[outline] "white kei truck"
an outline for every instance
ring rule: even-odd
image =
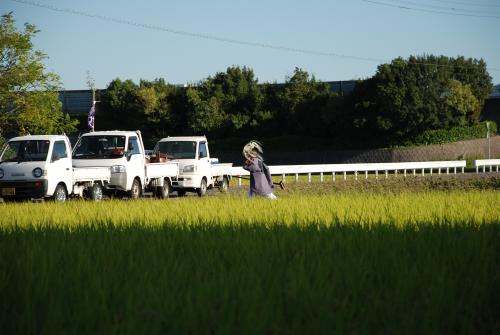
[[[105,193],[112,194],[118,194],[127,193],[129,198],[137,199],[146,192],[152,193],[160,198],[167,198],[171,190],[172,180],[176,178],[179,172],[177,162],[163,162],[151,163],[146,155],[140,131],[117,131],[98,131],[86,133],[81,136],[75,145],[72,157],[74,167],[83,168],[91,166],[107,167],[110,171],[111,175],[109,183],[105,186]]]
[[[3,201],[16,200],[38,200],[52,197],[55,201],[63,202],[69,197],[79,196],[85,198],[90,198],[97,201],[101,200],[103,195],[103,189],[111,179],[109,168],[94,167],[76,168],[72,167],[71,144],[67,136],[63,135],[28,135],[13,138],[8,141],[3,150],[0,157],[0,197]]]
[[[226,192],[228,188],[231,177],[230,170],[233,163],[219,163],[217,158],[211,158],[208,146],[208,142],[206,136],[178,136],[174,137],[167,137],[158,141],[154,150],[154,155],[165,156],[171,161],[179,163],[179,175],[172,179],[172,189],[177,192],[179,196],[183,196],[188,192],[195,192],[200,196],[204,196],[209,188],[218,187],[221,192]]]

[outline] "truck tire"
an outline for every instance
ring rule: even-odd
[[[132,199],[138,199],[141,195],[141,185],[138,179],[134,179],[133,183],[132,184],[131,189],[128,193],[129,197]]]
[[[65,202],[67,199],[67,192],[65,186],[62,184],[58,184],[56,187],[55,192],[54,190],[53,198],[55,202]]]
[[[199,197],[205,196],[207,191],[207,182],[205,178],[204,177],[201,181],[200,186],[197,190],[197,193]]]
[[[170,189],[171,191],[170,182],[167,180],[165,180],[163,186],[157,188],[157,194],[158,198],[164,199],[169,197]]]
[[[228,191],[229,185],[229,180],[225,175],[222,180],[219,184],[219,188],[220,192],[225,193]]]
[[[98,183],[94,183],[90,191],[90,198],[95,201],[101,201],[103,197],[103,191],[102,186]]]

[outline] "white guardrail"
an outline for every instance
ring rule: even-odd
[[[368,172],[375,172],[375,178],[377,178],[380,171],[384,172],[386,178],[388,178],[389,171],[393,171],[396,176],[400,170],[406,177],[409,170],[415,176],[419,171],[423,177],[426,171],[432,175],[434,171],[441,175],[443,169],[448,175],[452,169],[455,175],[460,168],[463,174],[466,163],[464,159],[459,161],[441,161],[419,162],[383,163],[368,163],[346,164],[323,164],[301,165],[277,165],[269,166],[271,175],[281,175],[284,182],[287,175],[294,175],[297,182],[299,174],[307,174],[309,183],[311,180],[311,174],[319,174],[320,181],[324,181],[324,174],[331,174],[332,180],[335,181],[337,173],[343,174],[343,180],[347,179],[347,173],[353,173],[356,180],[359,173],[364,173],[367,180]],[[240,167],[231,167],[230,174],[235,177],[248,176],[249,172]],[[239,179],[238,184],[241,185],[241,179]]]
[[[476,168],[476,173],[480,172],[479,171],[479,168],[482,167],[482,171],[483,173],[486,172],[486,167],[489,167],[489,172],[493,172],[493,166],[496,166],[496,172],[499,172],[500,160],[500,159],[486,159],[484,160],[476,160],[474,161],[474,165]]]

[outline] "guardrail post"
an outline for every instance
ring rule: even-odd
[[[295,182],[298,182],[298,173],[295,173]]]
[[[457,172],[457,168],[455,166],[454,168],[454,174],[458,173]]]
[[[490,165],[489,168],[489,172],[492,172],[492,165]]]
[[[433,170],[434,169],[430,168],[430,176],[434,175],[433,174]]]
[[[336,179],[335,173],[336,172],[332,172],[332,181],[335,182],[335,177]]]
[[[365,179],[368,179],[368,171],[365,171]]]
[[[476,166],[476,173],[479,173],[479,168],[480,167]]]
[[[462,173],[464,173],[464,169],[466,168],[462,167]]]
[[[446,174],[449,175],[449,168],[446,168]]]
[[[395,177],[399,176],[398,175],[398,170],[396,169],[394,173]]]
[[[388,170],[385,170],[385,179],[389,178],[388,177]]]
[[[441,175],[441,168],[438,168],[438,175]]]
[[[482,168],[483,171],[481,172],[485,173],[485,165],[483,165]]]
[[[355,180],[357,180],[358,172],[359,171],[355,171],[354,176],[355,174]]]
[[[242,186],[242,181],[241,176],[242,175],[238,176],[238,186],[242,187],[240,186]]]
[[[424,176],[425,174],[425,170],[426,169],[422,168],[421,175]]]
[[[320,182],[323,182],[323,172],[320,172]]]
[[[404,177],[408,176],[407,175],[407,172],[405,168],[404,170]]]
[[[343,173],[344,177],[344,181],[345,180],[347,179],[346,174],[347,174],[345,170]]]
[[[285,174],[282,174],[282,181],[285,182],[286,182],[286,178]]]
[[[499,172],[499,166],[497,164],[496,168],[496,172]]]
[[[416,169],[413,169],[413,175],[416,176]]]
[[[375,178],[378,179],[378,170],[375,170]]]

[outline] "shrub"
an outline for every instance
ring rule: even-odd
[[[441,144],[465,140],[480,138],[486,138],[487,130],[486,122],[480,122],[480,123],[468,126],[462,126],[446,129],[428,130],[416,136],[415,138],[407,140],[406,145],[420,145]],[[492,121],[488,121],[490,124],[490,136],[497,134],[497,127],[496,123]]]

